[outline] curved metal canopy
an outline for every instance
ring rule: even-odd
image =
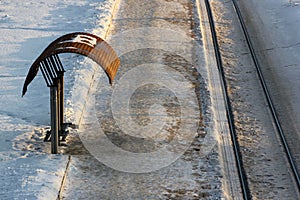
[[[93,60],[101,66],[104,70],[109,78],[111,84],[113,80],[120,65],[120,61],[117,55],[113,49],[109,44],[99,37],[95,35],[88,33],[80,32],[76,32],[64,35],[52,42],[41,54],[34,62],[30,68],[24,83],[23,87],[22,96],[24,96],[27,90],[28,85],[30,84],[37,74],[40,67],[40,63],[48,57],[56,54],[65,53],[75,53],[83,55],[88,57]]]

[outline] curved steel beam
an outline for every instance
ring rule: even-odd
[[[23,87],[22,96],[24,96],[27,90],[28,86],[36,76],[39,70],[40,64],[43,60],[50,56],[55,54],[66,53],[75,53],[83,55],[88,57],[93,60],[103,68],[107,75],[111,84],[113,80],[120,65],[120,61],[116,53],[110,45],[98,36],[88,33],[80,32],[76,32],[61,36],[50,44],[41,54],[34,62],[30,68],[25,80]]]

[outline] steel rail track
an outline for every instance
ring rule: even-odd
[[[218,68],[221,79],[222,88],[225,99],[226,110],[227,114],[228,120],[235,156],[242,191],[244,199],[251,199],[251,194],[248,186],[247,177],[244,170],[238,143],[234,124],[234,120],[232,112],[231,104],[227,92],[227,86],[225,77],[223,69],[222,59],[218,43],[218,40],[215,28],[213,16],[209,0],[205,0],[206,8],[209,20],[209,22],[212,34],[212,38],[215,51]],[[260,64],[248,31],[247,27],[243,18],[242,13],[238,5],[236,0],[232,0],[233,5],[237,15],[244,35],[253,61],[258,75],[259,79],[261,85],[267,101],[268,107],[269,108],[275,125],[283,146],[285,152],[292,172],[299,191],[300,193],[300,177],[286,138],[278,116],[268,88],[263,74],[261,68]]]
[[[300,192],[300,179],[298,171],[291,152],[289,147],[283,130],[273,102],[270,95],[265,79],[262,72],[260,62],[259,64],[258,58],[256,53],[248,31],[240,9],[238,5],[236,0],[232,0],[234,7],[242,28],[244,35],[246,39],[247,43],[249,49],[256,68],[257,73],[265,95],[267,100],[268,106],[270,110],[275,124],[280,138],[282,143],[289,162],[289,164],[292,170],[299,192]]]
[[[240,148],[237,139],[234,123],[234,118],[232,113],[232,109],[227,90],[227,85],[224,72],[223,67],[222,59],[219,47],[218,40],[215,27],[213,16],[209,0],[205,0],[205,3],[209,21],[212,36],[213,44],[215,51],[217,66],[218,68],[221,81],[221,85],[224,97],[227,117],[228,117],[228,123],[230,131],[232,141],[233,145],[234,154],[237,166],[242,193],[244,199],[246,200],[251,199],[251,196],[248,184],[246,175],[244,170],[243,163],[241,157]]]

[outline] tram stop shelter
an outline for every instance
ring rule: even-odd
[[[70,125],[72,128],[72,123],[64,123],[64,75],[65,71],[59,56],[62,53],[74,53],[86,56],[94,61],[99,65],[100,65],[107,75],[111,84],[115,76],[120,65],[120,60],[111,46],[101,38],[93,34],[81,32],[76,32],[74,33],[66,34],[53,41],[41,54],[34,62],[31,66],[26,77],[23,87],[22,96],[25,95],[29,84],[34,80],[40,68],[47,85],[50,89],[50,100],[51,122],[51,129],[46,136],[45,141],[50,137],[51,143],[51,153],[56,154],[58,150],[59,141],[65,139],[66,135],[66,130]]]

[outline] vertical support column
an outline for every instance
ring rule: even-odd
[[[57,80],[56,78],[57,84],[57,90],[58,88],[57,94],[57,98],[58,116],[57,120],[58,122],[58,135],[59,139],[58,140],[60,146],[60,143],[61,139],[64,139],[64,104],[64,80],[63,73],[60,73],[58,76]],[[60,138],[61,137],[63,138]]]
[[[59,113],[60,117],[59,115],[60,130],[63,131],[62,128],[63,130],[64,116],[64,74],[63,72],[60,76],[60,82],[59,80],[60,85],[59,92],[60,100],[59,107],[60,105],[59,110],[60,110]]]
[[[50,87],[50,100],[51,118],[51,153],[53,154],[57,154],[58,152],[58,108],[57,99],[58,89],[56,85]]]
[[[55,79],[55,80],[57,87],[57,120],[56,118],[58,125],[58,141],[59,139],[62,128],[60,122],[60,115],[61,117],[60,113],[61,109],[60,111],[60,87],[61,87],[60,83],[60,79],[58,78]]]

